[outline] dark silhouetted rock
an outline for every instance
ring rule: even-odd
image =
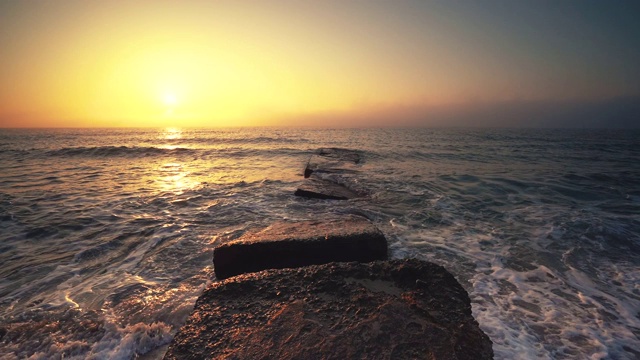
[[[355,171],[356,169],[355,165],[361,164],[361,156],[355,151],[346,149],[334,148],[320,148],[310,158],[307,163],[304,170],[304,177],[307,178],[314,172],[336,172]]]
[[[492,359],[492,342],[481,330],[472,316],[469,297],[453,276],[439,265],[415,260],[382,261],[371,263],[334,263],[294,269],[269,270],[257,273],[243,275],[212,284],[197,301],[193,312],[185,325],[179,330],[165,355],[165,359],[445,359]]]
[[[387,243],[383,234],[368,220],[357,216],[348,216],[342,219],[335,219],[318,221],[278,222],[259,232],[247,234],[236,240],[215,248],[213,258],[215,274],[218,279],[223,279],[240,274],[268,269],[290,268],[341,261],[358,261],[363,262],[387,259]]]
[[[347,200],[360,197],[360,195],[352,191],[344,186],[337,183],[326,180],[315,178],[308,178],[295,191],[294,195],[303,197],[330,200]]]

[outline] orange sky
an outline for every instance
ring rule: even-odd
[[[521,101],[597,101],[610,98],[638,95],[638,50],[629,49],[624,34],[628,34],[623,9],[604,19],[597,8],[577,8],[584,13],[569,13],[545,3],[512,5],[508,2],[473,2],[339,1],[233,1],[191,2],[65,1],[10,1],[0,4],[0,127],[220,126],[269,125],[351,125],[327,120],[327,116],[354,120],[354,125],[365,126],[373,108],[388,116],[371,125],[391,125],[407,108],[425,111],[463,106]]]

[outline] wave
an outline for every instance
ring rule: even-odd
[[[168,148],[131,146],[98,146],[96,147],[77,147],[65,148],[48,151],[48,155],[53,156],[74,156],[103,157],[134,156],[138,157],[145,156],[174,155],[189,155],[194,154],[198,151],[197,149],[183,148]]]
[[[144,157],[167,156],[203,156],[218,155],[226,157],[239,158],[246,157],[267,155],[271,156],[278,155],[289,155],[292,153],[299,153],[304,154],[304,152],[295,149],[285,148],[256,149],[252,148],[246,149],[237,147],[217,149],[188,148],[182,147],[169,148],[150,146],[100,146],[96,147],[71,147],[47,151],[45,155],[53,157],[81,157],[96,158],[119,157]]]
[[[163,139],[162,141],[169,144],[179,144],[187,142],[195,144],[218,145],[225,145],[246,144],[250,145],[255,144],[265,144],[274,143],[279,145],[284,144],[305,143],[310,140],[303,138],[277,137],[278,136],[271,137],[267,136],[247,137],[228,137],[220,136],[218,137],[187,138]]]

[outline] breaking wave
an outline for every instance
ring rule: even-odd
[[[99,146],[95,147],[71,147],[48,151],[49,156],[70,156],[103,157],[122,157],[132,156],[139,157],[165,155],[184,155],[195,154],[198,150],[187,148],[179,148],[181,147],[172,148],[127,146]]]

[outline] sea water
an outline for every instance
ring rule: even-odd
[[[116,129],[0,130],[0,359],[103,359],[160,358],[206,286],[213,281],[212,251],[215,246],[281,219],[300,220],[355,213],[367,217],[386,234],[393,258],[414,257],[438,263],[451,271],[471,296],[474,317],[493,342],[496,359],[640,359],[640,131],[575,130],[435,129],[326,129],[254,128],[250,129]],[[311,200],[292,196],[310,154],[319,147],[339,147],[359,151],[363,160],[357,170],[331,175],[332,179],[368,196],[350,201]]]

